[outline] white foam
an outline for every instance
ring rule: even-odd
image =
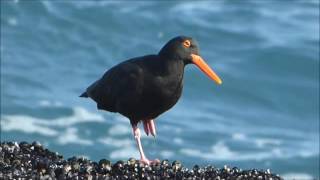
[[[128,118],[127,118],[123,116],[116,116],[114,120],[117,122],[124,123],[128,123],[129,122]]]
[[[319,5],[320,3],[320,1],[316,0],[311,0],[307,2],[314,5]]]
[[[28,116],[15,115],[12,115],[8,116],[3,116],[3,118],[1,121],[1,126],[3,131],[20,131],[26,133],[36,133],[40,134],[44,136],[54,136],[58,134],[58,131],[55,130],[51,128],[41,125],[41,122],[39,125],[39,119]]]
[[[8,18],[8,24],[12,26],[16,26],[18,23],[16,18],[12,17]]]
[[[174,153],[171,151],[163,150],[165,151],[161,151],[160,154],[161,157],[162,155],[162,158],[167,158],[168,159],[174,156]]]
[[[69,127],[75,124],[81,123],[92,122],[103,122],[103,118],[101,115],[90,112],[85,109],[81,107],[74,107],[72,115],[59,118],[49,119],[43,119],[30,116],[26,115],[3,115],[1,121],[1,126],[3,131],[18,131],[26,133],[37,133],[44,136],[58,136],[59,133],[56,127]],[[79,138],[76,134],[76,130],[68,128],[64,135],[66,137],[59,136],[60,140],[58,141],[63,144],[70,143],[76,143],[85,144],[89,145],[91,142]]]
[[[186,155],[190,156],[199,157],[205,159],[217,159],[224,160],[229,159],[235,156],[236,154],[229,149],[223,142],[218,142],[218,143],[212,146],[210,151],[208,152],[201,152],[200,150],[196,149],[184,149],[180,150],[180,152]]]
[[[99,142],[103,144],[107,145],[111,147],[118,148],[110,153],[109,157],[113,159],[126,159],[129,157],[139,158],[139,154],[138,151],[135,146],[135,142],[133,138],[132,139],[128,138],[116,138],[110,137],[110,135],[106,136],[108,137],[99,138],[98,141]],[[113,128],[116,130],[118,128]],[[119,128],[120,126],[117,127]]]
[[[127,138],[123,139],[117,139],[109,137],[104,137],[106,138],[102,138],[98,139],[98,143],[99,142],[106,145],[116,147],[134,147],[134,140],[132,139]]]
[[[223,157],[231,157],[235,155],[235,153],[231,151],[228,147],[228,146],[225,145],[223,141],[221,141],[211,147],[211,150],[213,154],[218,154]]]
[[[57,101],[42,100],[40,102],[39,100],[39,105],[42,107],[62,107],[62,103]]]
[[[246,160],[260,160],[278,157],[283,157],[283,153],[280,149],[276,148],[272,150],[257,152],[237,152],[230,149],[223,141],[218,142],[212,146],[210,150],[206,152],[201,151],[197,149],[181,149],[180,152],[188,156],[196,157],[204,159],[215,160],[231,160],[235,161]]]
[[[133,147],[126,147],[124,148],[120,148],[111,152],[109,157],[112,159],[127,159],[129,157],[133,157],[137,159],[139,158],[139,153],[137,149]]]
[[[164,33],[160,31],[160,32],[157,33],[157,36],[160,40],[162,37],[163,39]]]
[[[302,173],[286,173],[288,174],[284,174],[280,177],[283,177],[284,180],[314,180],[315,178],[308,174]]]
[[[79,158],[83,159],[81,158],[89,160],[90,158],[90,156],[81,154],[82,155],[78,155],[75,157]]]
[[[275,146],[278,146],[282,144],[282,141],[278,139],[266,138],[256,138],[258,139],[254,139],[254,143],[255,143],[257,147],[261,148],[265,148],[263,147],[273,145]]]
[[[58,118],[48,121],[46,121],[48,125],[63,126],[70,126],[76,124],[90,122],[103,122],[104,120],[103,116],[100,114],[90,112],[84,108],[80,107],[74,107],[73,110],[73,115],[66,117]]]
[[[80,138],[77,133],[78,130],[75,128],[67,128],[65,132],[60,135],[57,140],[59,144],[65,145],[66,144],[72,143],[73,144],[90,145],[94,144],[93,143],[92,141]]]
[[[99,114],[93,113],[81,107],[74,107],[73,110],[73,114],[69,116],[59,118],[49,119],[42,119],[24,115],[4,115],[3,118],[9,121],[15,121],[21,119],[25,119],[36,122],[37,124],[51,126],[63,126],[61,127],[69,126],[80,123],[91,122],[103,122],[104,120],[103,116]]]
[[[219,3],[216,3],[212,4],[212,2],[208,1],[202,1],[196,2],[188,1],[184,3],[178,3],[169,10],[169,13],[172,13],[172,16],[176,18],[181,21],[183,21],[189,24],[192,20],[192,24],[201,27],[210,28],[212,27],[212,23],[205,16],[207,13],[212,14],[221,11],[222,9]]]
[[[282,144],[283,143],[280,139],[270,138],[256,138],[254,137],[248,138],[246,134],[242,133],[233,133],[232,135],[232,139],[236,141],[245,141],[251,143],[253,142],[256,147],[261,148],[265,148],[267,146],[278,146]]]
[[[173,140],[174,143],[178,145],[184,144],[182,143],[184,142],[183,139],[175,137]]]
[[[161,129],[167,131],[174,132],[178,134],[182,133],[182,129],[176,125],[172,126],[174,125],[169,125],[163,124],[165,125],[161,125]]]
[[[111,127],[108,132],[110,136],[111,135],[113,136],[122,135],[126,135],[131,133],[131,128],[128,124],[127,122],[127,125],[121,124],[117,124]]]
[[[212,5],[212,2],[208,1],[192,2],[191,1],[189,2],[181,3],[177,4],[172,8],[172,12],[174,12],[180,14],[189,15],[191,16],[197,13],[198,12],[217,12],[221,10],[222,10],[220,4],[214,3],[216,4]]]
[[[245,134],[241,133],[235,133],[233,134],[232,135],[232,139],[235,140],[242,141],[247,140],[247,136]]]
[[[74,3],[73,2],[73,6],[74,4],[76,8],[80,9],[84,9],[94,7],[100,7],[112,5],[117,4],[119,4],[119,2],[115,1],[82,1]],[[72,1],[70,2],[72,3]]]

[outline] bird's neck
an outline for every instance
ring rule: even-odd
[[[175,92],[179,91],[181,94],[181,92],[183,85],[184,69],[185,65],[183,61],[184,60],[180,60],[174,59],[161,57],[158,59],[161,67],[162,67],[159,76],[160,74],[160,78],[158,79],[160,83],[163,87],[166,87],[166,91],[171,92]]]
[[[179,59],[179,57],[166,57],[160,56],[160,60],[163,67],[163,72],[168,75],[173,76],[178,76],[183,75],[185,64],[183,60]]]

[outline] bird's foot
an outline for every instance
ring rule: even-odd
[[[145,165],[149,165],[158,164],[160,163],[160,160],[158,159],[153,160],[149,160],[146,158],[142,158],[140,159],[140,163],[141,163]]]

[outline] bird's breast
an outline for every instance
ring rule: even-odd
[[[180,97],[182,92],[183,86],[183,66],[176,64],[171,64],[170,69],[166,66],[159,62],[157,66],[150,64],[142,66],[143,75],[139,76],[139,83],[135,86],[136,88],[130,91],[126,91],[130,96],[126,98],[122,96],[119,98],[123,100],[118,103],[118,112],[132,119],[136,120],[153,119],[168,110],[176,104]]]
[[[145,105],[142,107],[148,107],[143,110],[147,113],[149,112],[151,116],[155,116],[155,117],[168,110],[176,104],[180,97],[183,89],[182,74],[181,77],[170,78],[166,77],[156,77],[153,82],[152,86],[146,88],[144,92],[143,93],[143,99],[142,103]]]

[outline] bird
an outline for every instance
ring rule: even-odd
[[[144,153],[141,142],[141,133],[138,124],[142,123],[145,132],[147,136],[151,135],[155,137],[156,133],[155,119],[161,114],[172,108],[180,98],[182,93],[183,87],[184,67],[190,64],[194,64],[205,74],[219,85],[222,84],[222,80],[209,66],[202,58],[199,53],[199,47],[197,42],[194,38],[186,36],[177,36],[168,41],[160,50],[157,54],[147,55],[129,59],[118,64],[106,71],[101,78],[93,83],[79,96],[89,98],[95,101],[97,105],[97,109],[121,114],[129,119],[132,127],[133,135],[137,145],[140,155],[140,163],[149,164],[159,161],[158,159],[153,160],[149,160]]]

